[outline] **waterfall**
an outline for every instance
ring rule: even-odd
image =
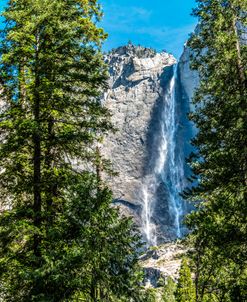
[[[154,223],[152,221],[152,215],[153,207],[156,201],[156,192],[158,183],[155,175],[150,174],[146,176],[143,182],[142,193],[143,208],[142,213],[143,231],[146,241],[149,246],[153,246],[157,245],[156,227]]]
[[[156,156],[153,168],[151,174],[145,176],[143,180],[142,195],[143,208],[142,212],[143,230],[144,236],[148,245],[157,245],[157,231],[155,222],[152,216],[154,207],[158,205],[159,201],[157,197],[157,190],[160,185],[165,186],[165,190],[167,193],[167,200],[169,211],[169,215],[172,219],[173,229],[176,239],[182,236],[181,218],[183,214],[183,208],[182,201],[179,194],[183,189],[184,185],[184,167],[182,154],[179,154],[177,146],[177,139],[178,123],[176,120],[176,82],[177,66],[174,70],[174,74],[170,81],[169,86],[163,98],[162,112],[161,116],[159,133],[154,134],[159,136],[158,143],[155,147],[155,152]]]

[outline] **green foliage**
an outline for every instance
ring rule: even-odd
[[[148,302],[154,302],[158,301],[156,299],[156,290],[152,288],[149,288],[145,290],[145,300],[143,301]]]
[[[237,0],[225,1],[208,1],[198,0],[198,5],[193,14],[199,18],[199,27],[190,39],[189,45],[193,51],[191,62],[192,68],[198,70],[200,77],[200,84],[193,101],[196,110],[189,115],[199,131],[192,143],[198,151],[191,155],[190,161],[194,176],[197,182],[193,188],[186,191],[185,196],[194,203],[198,210],[187,217],[187,224],[192,229],[191,240],[194,251],[192,257],[194,264],[197,302],[205,299],[217,299],[221,301],[246,301],[246,288],[243,284],[246,274],[247,201],[247,175],[246,171],[247,163],[247,115],[247,73],[247,44],[242,41],[247,22],[247,1]]]
[[[98,146],[106,134],[113,129],[110,120],[110,113],[102,105],[99,98],[107,81],[107,69],[103,61],[100,46],[105,37],[104,31],[95,24],[102,14],[96,0],[83,1],[43,0],[12,0],[3,14],[6,20],[6,26],[2,32],[0,47],[0,76],[3,98],[5,105],[0,117],[0,130],[1,138],[0,153],[1,189],[0,200],[1,211],[0,220],[0,295],[4,301],[39,301],[113,301],[130,299],[137,301],[142,276],[137,263],[137,251],[140,247],[138,235],[130,219],[121,219],[117,210],[111,206],[112,196],[101,178],[102,170],[110,171],[106,160],[101,157]]]
[[[176,288],[176,284],[171,277],[168,277],[165,284],[162,296],[162,302],[176,302],[175,296]]]
[[[203,299],[203,302],[217,302],[218,300],[216,295],[214,294],[206,294]]]
[[[179,273],[179,277],[175,295],[176,297],[176,301],[179,302],[194,302],[196,297],[195,294],[195,287],[191,276],[191,272],[186,259],[184,258],[183,258],[181,266]]]
[[[160,277],[157,282],[157,287],[163,287],[165,284],[165,279],[162,277]]]

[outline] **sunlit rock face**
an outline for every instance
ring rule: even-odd
[[[143,268],[145,273],[145,277],[144,282],[146,287],[152,287],[157,288],[161,278],[162,279],[167,280],[168,277],[170,277],[175,281],[177,281],[179,277],[179,270],[181,265],[182,259],[186,253],[190,250],[179,242],[173,242],[169,243],[161,244],[158,248],[152,249],[147,250],[140,258],[140,264]]]
[[[186,184],[186,174],[188,170],[184,162],[185,153],[189,151],[188,140],[191,134],[190,125],[187,120],[186,115],[189,109],[189,86],[189,81],[183,73],[187,70],[187,61],[183,62],[177,70],[175,57],[165,52],[157,53],[154,50],[138,46],[128,45],[114,50],[106,56],[106,61],[109,65],[110,78],[108,91],[104,93],[104,104],[113,112],[112,120],[118,131],[106,139],[102,148],[104,155],[112,161],[114,169],[119,175],[109,181],[114,194],[114,203],[120,206],[121,211],[125,214],[133,216],[141,230],[145,241],[150,245],[155,245],[161,242],[169,241],[182,236],[186,231],[182,224],[183,215],[188,211],[186,204],[179,198],[179,193]]]

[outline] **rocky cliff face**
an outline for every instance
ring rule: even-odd
[[[110,108],[113,114],[113,122],[118,129],[117,133],[108,137],[104,143],[103,152],[106,157],[112,160],[113,167],[120,175],[114,179],[112,186],[115,198],[114,203],[119,205],[124,213],[132,216],[140,227],[146,241],[151,245],[166,241],[169,241],[181,236],[185,232],[181,222],[183,214],[187,211],[186,206],[177,195],[183,187],[187,168],[184,164],[184,157],[189,148],[187,140],[191,134],[189,125],[186,116],[189,107],[188,100],[192,93],[189,81],[186,74],[188,66],[187,57],[183,56],[176,73],[176,61],[173,56],[165,52],[157,53],[153,50],[138,46],[128,45],[114,50],[106,56],[106,61],[109,65],[110,78],[108,91],[104,95],[105,105]]]
[[[198,72],[190,69],[190,57],[192,53],[192,51],[189,47],[185,46],[184,49],[182,56],[180,57],[178,67],[181,86],[183,97],[188,99],[187,104],[191,105],[190,101],[192,99],[195,88],[198,87],[199,83],[199,79]],[[190,108],[191,110],[194,108]]]
[[[190,250],[179,242],[173,242],[169,243],[163,244],[158,247],[153,249],[149,249],[145,254],[140,257],[140,264],[144,269],[145,274],[145,278],[144,282],[147,287],[152,287],[156,288],[160,279],[161,278],[165,280],[170,277],[177,282],[179,275],[179,270],[181,265],[182,259],[186,254]]]

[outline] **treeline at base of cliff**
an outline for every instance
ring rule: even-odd
[[[182,263],[177,283],[170,278],[160,280],[159,291],[145,288],[143,281],[144,276],[138,260],[142,245],[141,238],[131,219],[122,217],[117,209],[111,206],[112,194],[104,180],[104,175],[116,175],[110,162],[102,156],[100,146],[105,136],[115,130],[110,120],[112,114],[101,104],[102,91],[107,88],[107,68],[100,48],[107,34],[96,24],[102,18],[102,10],[96,1],[33,0],[10,1],[3,14],[5,25],[1,32],[0,51],[0,74],[1,96],[0,131],[0,301],[26,302],[31,301],[86,301],[90,302],[159,301],[197,302],[216,301],[247,301],[247,86],[247,42],[246,38],[247,0],[198,0],[194,14],[199,20],[199,26],[187,45],[192,49],[191,68],[199,71],[200,83],[193,100],[195,110],[189,115],[198,130],[192,143],[196,150],[188,160],[192,168],[191,185],[182,195],[197,208],[186,219],[186,223],[191,232],[184,240],[190,251]]]

